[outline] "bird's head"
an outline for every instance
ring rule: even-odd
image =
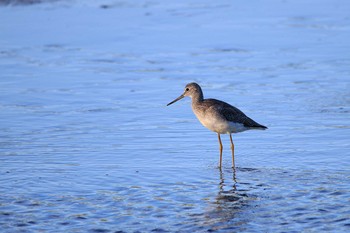
[[[202,95],[202,91],[200,86],[196,83],[193,82],[186,85],[184,90],[183,94],[182,94],[177,98],[171,102],[166,105],[168,106],[185,97],[186,96],[192,97],[196,95]]]

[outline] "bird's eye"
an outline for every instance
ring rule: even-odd
[[[189,91],[189,88],[186,88],[186,91]]]

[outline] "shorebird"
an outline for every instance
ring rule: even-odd
[[[191,97],[192,101],[192,109],[194,113],[203,126],[204,126],[210,130],[216,132],[218,136],[220,153],[219,168],[223,167],[222,166],[222,154],[223,148],[221,140],[220,134],[229,134],[230,138],[232,155],[232,167],[235,168],[234,151],[234,144],[232,138],[232,133],[237,133],[253,129],[259,129],[263,130],[267,129],[267,127],[256,122],[247,116],[239,109],[225,102],[219,100],[213,99],[204,99],[203,93],[201,87],[196,83],[190,83],[186,85],[183,93],[177,98],[171,102],[166,105],[168,106],[183,98],[187,96]]]

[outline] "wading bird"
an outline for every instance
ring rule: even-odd
[[[200,86],[196,83],[190,83],[186,85],[186,86],[183,94],[168,104],[166,105],[168,106],[183,98],[187,96],[191,97],[192,101],[192,109],[194,113],[198,119],[202,124],[204,126],[210,130],[216,132],[218,136],[220,153],[219,168],[223,167],[222,166],[222,154],[223,148],[221,140],[220,134],[229,134],[230,138],[232,154],[232,167],[235,168],[234,155],[234,144],[232,138],[232,133],[237,133],[253,129],[257,129],[264,130],[268,128],[256,122],[247,116],[239,109],[229,104],[219,100],[213,99],[204,99],[202,90]]]

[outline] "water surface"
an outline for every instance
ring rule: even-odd
[[[5,232],[236,232],[348,232],[350,228],[349,186],[350,148],[350,92],[349,2],[342,0],[336,1],[325,0],[321,1],[272,1],[268,2],[224,1],[215,4],[209,1],[106,1],[100,4],[93,1],[52,1],[32,5],[10,4],[1,7],[0,44],[0,170],[1,174],[0,197],[0,228]],[[219,154],[216,135],[201,126],[191,111],[189,98],[168,107],[164,106],[183,92],[184,84],[194,81],[200,83],[206,97],[217,98],[231,103],[260,123],[269,126],[268,131],[252,131],[234,135],[237,169],[232,171],[228,136],[223,136],[224,152],[224,166],[222,170],[217,169]]]

